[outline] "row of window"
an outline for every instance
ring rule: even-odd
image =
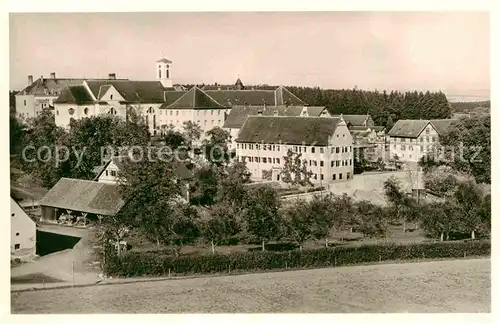
[[[252,150],[275,151],[280,152],[280,145],[270,144],[252,144],[242,143],[244,144],[237,143],[237,149]],[[330,147],[330,154],[337,153],[343,153],[352,152],[352,146],[342,146],[338,147]],[[296,153],[307,153],[308,151],[307,146],[293,146],[292,151]],[[321,154],[325,153],[325,151],[328,151],[328,148],[320,147],[318,148],[318,152]],[[310,153],[316,153],[316,147],[310,147]]]
[[[280,158],[262,157],[240,156],[239,160],[245,162],[265,163],[274,164],[280,164]],[[331,167],[352,166],[352,159],[347,160],[337,160],[331,161]],[[307,164],[312,167],[318,167],[316,166],[324,167],[325,163],[322,159],[321,161],[311,160],[302,160]]]
[[[245,162],[254,162],[258,163],[262,162],[263,163],[276,164],[280,164],[280,158],[262,157],[242,156],[240,156],[239,160]]]
[[[191,114],[191,110],[185,109],[187,110],[175,110],[174,114],[174,110],[170,110],[160,109],[160,115],[168,115],[173,116],[175,113],[175,116],[184,115],[189,115]],[[196,110],[196,115],[200,116],[200,112],[204,112],[205,117],[207,115],[221,115],[221,109],[217,109],[219,110]],[[216,113],[213,112],[216,111]]]
[[[402,138],[396,137],[392,139],[394,139],[393,142],[400,142],[413,143],[424,142],[425,139],[425,142],[435,142],[437,141],[437,137],[433,136],[423,136],[419,138],[421,139],[420,140],[411,138]]]
[[[318,180],[318,174],[315,173],[311,175],[314,180]],[[342,180],[343,179],[343,175],[344,174],[340,173],[338,175],[338,180]],[[337,174],[332,174],[332,180],[337,180]],[[351,173],[349,172],[348,171],[346,175],[347,177],[345,178],[350,179],[351,177]],[[321,173],[319,178],[320,180],[324,180],[324,175],[322,174]]]
[[[429,148],[429,146],[420,145],[420,151],[428,150]],[[413,145],[409,145],[407,146],[409,151],[413,151],[414,150],[414,146]],[[407,150],[406,149],[406,145],[401,145],[400,148],[403,151]],[[395,143],[394,145],[394,149],[397,149],[397,145]]]

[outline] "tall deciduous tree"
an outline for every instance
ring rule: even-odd
[[[206,132],[208,139],[203,140],[203,151],[206,159],[212,164],[217,166],[221,166],[226,165],[231,161],[232,155],[228,148],[228,144],[230,140],[230,133],[227,131],[219,127],[214,127],[214,128]]]
[[[200,126],[200,125],[197,124],[191,121],[187,121],[183,123],[183,125],[184,133],[189,147],[192,147],[194,142],[196,142],[200,139],[203,132]]]

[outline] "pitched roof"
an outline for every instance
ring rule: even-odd
[[[175,101],[171,104],[166,107],[172,109],[195,109],[199,108],[206,109],[225,108],[199,88],[194,86]]]
[[[365,121],[371,116],[369,115],[342,115],[343,118],[347,124],[351,124],[351,126],[364,126]],[[335,115],[332,117],[340,117],[340,115]]]
[[[385,130],[386,127],[384,126],[371,126],[369,127],[377,132],[379,132]]]
[[[120,196],[119,189],[117,185],[101,183],[94,181],[74,179],[65,178],[61,178],[40,201],[40,205],[85,212],[103,215],[114,215],[123,207],[124,203]]]
[[[281,86],[274,90],[206,90],[205,92],[223,106],[230,107],[234,105],[264,105],[264,104],[276,106],[284,105],[295,106],[301,106],[306,105],[306,103],[294,95],[287,89]]]
[[[96,98],[98,98],[100,92],[102,92],[101,87],[104,87],[112,85],[127,102],[140,103],[157,103],[164,102],[164,89],[162,84],[158,81],[141,81],[119,80],[102,80],[100,81],[87,81],[88,87]]]
[[[309,116],[321,116],[321,115],[326,109],[326,107],[324,106],[307,106],[307,111]]]
[[[417,138],[424,128],[429,124],[430,120],[398,120],[391,129],[388,134],[389,136],[398,137]]]
[[[114,156],[106,162],[103,166],[99,167],[99,169],[93,181],[97,181],[102,174],[107,168],[112,161],[116,165],[118,169],[123,169],[125,163],[127,163],[127,160],[130,160],[129,156]],[[174,162],[173,169],[174,173],[180,178],[184,180],[189,179],[193,177],[193,173],[187,167],[183,162],[175,160]]]
[[[163,58],[159,60],[158,59],[157,63],[161,63],[159,62],[164,63],[173,63],[173,62],[165,58]]]
[[[251,116],[247,118],[238,135],[237,142],[261,143],[272,143],[316,145],[328,145],[328,140],[334,133],[340,120],[339,118],[309,117],[278,117],[256,116]]]
[[[64,103],[87,104],[95,102],[84,86],[80,85],[77,86],[69,86],[63,89],[61,93],[57,99],[52,102],[56,103]]]
[[[241,128],[248,116],[255,116],[259,115],[259,111],[263,116],[300,116],[304,108],[307,109],[308,115],[312,117],[320,116],[325,107],[294,106],[286,106],[282,105],[278,106],[248,106],[234,105],[230,111],[223,126],[225,128]]]
[[[30,85],[23,89],[19,94],[22,95],[35,95],[40,96],[49,95],[56,96],[60,94],[62,90],[68,86],[73,86],[82,85],[85,80],[89,80],[103,81],[109,79],[100,79],[92,78],[88,79],[84,78],[43,78],[43,82],[40,77]],[[117,79],[120,80],[127,80],[125,79]]]
[[[439,135],[441,135],[447,132],[454,123],[457,122],[457,119],[441,119],[437,120],[430,120],[431,123],[434,127]]]
[[[248,106],[234,105],[231,109],[227,117],[223,127],[226,128],[241,128],[248,116],[257,116],[261,112],[263,116],[275,116],[275,112],[279,116],[300,116],[303,106]]]

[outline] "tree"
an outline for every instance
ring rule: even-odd
[[[355,204],[354,208],[356,213],[361,220],[358,228],[360,232],[369,237],[384,237],[387,229],[386,222],[386,214],[382,207],[374,205],[368,201],[360,201]]]
[[[186,146],[186,140],[183,134],[179,132],[172,130],[168,130],[164,136],[164,141],[166,146],[170,148],[172,151],[176,151],[179,147],[184,146]]]
[[[199,205],[212,205],[216,202],[216,198],[218,190],[218,183],[217,168],[214,166],[205,166],[195,171],[192,187],[190,185],[190,200],[192,204]]]
[[[230,205],[226,203],[219,203],[212,208],[210,218],[202,223],[202,234],[204,238],[211,242],[212,253],[215,253],[215,246],[223,241],[228,240],[236,236],[241,230],[241,228],[238,215],[236,215],[234,208]]]
[[[56,162],[54,153],[58,147],[70,147],[68,139],[68,134],[63,128],[56,126],[54,117],[52,113],[48,111],[42,111],[38,116],[27,120],[27,127],[25,135],[25,144],[22,153],[23,155],[20,161],[20,166],[25,173],[30,173],[33,177],[41,181],[42,185],[47,188],[51,188],[62,176],[71,177],[71,169],[65,168]]]
[[[457,205],[443,202],[432,202],[434,203],[425,204],[419,207],[420,215],[419,219],[421,226],[427,233],[433,237],[440,237],[440,241],[449,240],[449,234],[460,229],[460,219],[459,221]]]
[[[313,238],[314,234],[315,215],[307,202],[303,201],[297,201],[292,203],[292,205],[286,207],[283,211],[282,216],[286,234],[298,244],[300,251],[302,251],[304,242],[309,239]]]
[[[283,182],[291,184],[293,186],[299,185],[302,186],[312,185],[311,180],[312,172],[307,169],[307,160],[301,160],[302,153],[295,153],[290,150],[288,150],[287,154],[284,158],[284,163],[283,167],[281,171],[281,179]]]
[[[388,116],[387,120],[386,121],[385,125],[387,132],[391,130],[390,129],[394,126],[394,124],[393,120],[391,116]]]
[[[14,114],[10,114],[9,124],[10,128],[10,154],[19,154],[22,150],[24,141],[25,133],[24,125],[20,122]]]
[[[227,169],[219,168],[218,170],[217,193],[217,202],[228,202],[233,208],[237,208],[237,206],[242,206],[244,200],[248,194],[248,191],[245,184],[249,183],[251,174],[246,166],[246,162],[234,161]]]
[[[203,150],[205,157],[210,163],[214,165],[219,166],[227,165],[232,157],[232,155],[229,151],[228,144],[230,140],[230,133],[227,131],[219,127],[214,127],[214,128],[206,132],[208,139],[203,140]]]
[[[483,194],[480,188],[472,181],[458,183],[454,193],[455,203],[460,213],[463,229],[471,233],[471,238],[475,239],[475,231],[479,229],[481,222],[481,213],[483,197]]]
[[[248,231],[262,242],[262,250],[265,250],[265,241],[278,238],[281,232],[281,223],[282,223],[279,211],[280,202],[280,198],[276,190],[268,186],[264,186],[250,191],[246,203],[246,212],[245,214],[247,227]]]
[[[203,132],[202,131],[201,126],[191,121],[187,121],[183,123],[183,125],[184,133],[186,138],[186,142],[190,148],[191,147],[192,147],[194,142],[198,141],[200,139]]]
[[[187,205],[175,202],[180,198],[180,188],[177,183],[179,179],[174,171],[173,162],[163,159],[159,159],[158,151],[154,151],[150,153],[153,159],[142,159],[136,162],[130,159],[124,160],[122,170],[118,173],[120,190],[126,204],[119,213],[122,223],[141,229],[148,237],[159,245],[163,243],[177,244],[181,238],[191,237],[195,231],[193,218],[195,214]]]
[[[406,225],[407,221],[411,221],[415,219],[416,215],[415,216],[414,210],[416,203],[414,200],[406,195],[400,185],[397,179],[392,177],[384,182],[384,188],[385,194],[388,200],[391,205],[393,213],[396,219],[403,219],[403,232],[406,232]]]
[[[446,163],[456,170],[472,174],[478,183],[491,183],[491,120],[489,115],[473,115],[468,118],[463,118],[450,127],[446,133],[440,135],[440,144],[449,149],[454,149],[454,158]]]

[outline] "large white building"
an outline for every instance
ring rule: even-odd
[[[264,90],[246,89],[239,78],[232,89],[224,89],[218,88],[206,90],[196,86],[187,91],[179,86],[172,86],[172,61],[164,59],[155,62],[157,71],[156,81],[104,80],[82,80],[81,84],[66,86],[54,102],[54,110],[56,125],[68,128],[72,120],[103,114],[115,115],[126,118],[128,112],[133,109],[145,118],[151,134],[155,135],[164,132],[168,125],[181,132],[185,122],[190,121],[200,126],[203,133],[215,127],[222,127],[228,113],[234,105],[242,105],[247,107],[267,105],[272,106],[305,106],[304,102],[282,86],[272,90]]]
[[[445,133],[456,120],[452,119],[442,119],[440,120],[398,120],[388,133],[390,144],[390,155],[392,159],[396,155],[400,161],[416,163],[424,156],[432,151],[433,147],[439,145],[439,136]]]
[[[15,96],[16,100],[16,115],[20,120],[25,121],[29,118],[33,118],[39,115],[41,111],[54,109],[54,102],[65,88],[69,86],[75,86],[82,85],[85,79],[83,78],[57,78],[55,72],[50,73],[50,78],[45,78],[42,76],[33,82],[33,75],[28,75],[28,85]],[[107,79],[86,79],[89,80],[116,80],[116,73],[110,73]]]
[[[230,150],[236,147],[236,139],[241,128],[246,120],[248,116],[280,116],[299,117],[297,116],[306,117],[331,117],[325,106],[317,107],[319,106],[307,106],[303,105],[299,106],[290,106],[286,105],[270,106],[264,105],[254,106],[235,105],[231,109],[222,127],[230,133],[231,137]]]
[[[306,160],[307,168],[313,175],[311,181],[319,185],[340,181],[346,181],[353,178],[353,140],[346,123],[342,118],[307,117],[259,116],[248,116],[236,139],[236,153],[239,159],[246,162],[253,179],[264,179],[276,181],[280,181],[280,174],[285,162],[288,150],[301,154],[301,159]]]

